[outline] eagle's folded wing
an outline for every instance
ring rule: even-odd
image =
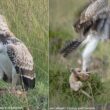
[[[32,78],[34,77],[33,66],[33,59],[29,51],[25,45],[22,43],[24,42],[22,42],[18,40],[19,41],[9,43],[8,45],[7,43],[7,53],[9,57],[16,69],[17,73],[19,73],[23,75],[24,76],[26,76]]]

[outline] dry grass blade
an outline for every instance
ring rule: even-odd
[[[84,94],[86,96],[90,99],[92,99],[92,98],[86,91],[82,90],[80,90],[82,94]]]

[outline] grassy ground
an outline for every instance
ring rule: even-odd
[[[94,52],[93,57],[93,62],[97,63],[96,67],[97,66],[99,66],[99,68],[97,67],[94,75],[92,75],[89,81],[83,83],[85,85],[83,89],[84,90],[93,98],[91,99],[90,99],[80,91],[76,93],[76,92],[71,91],[70,87],[68,82],[70,73],[68,69],[68,65],[73,68],[80,67],[77,60],[81,58],[81,53],[82,49],[77,50],[74,54],[72,54],[65,59],[61,59],[63,58],[59,55],[59,50],[63,47],[64,43],[70,40],[77,38],[78,36],[73,29],[72,25],[75,20],[75,16],[77,15],[77,11],[84,5],[86,1],[78,0],[77,1],[73,0],[50,0],[50,9],[49,7],[50,13],[50,30],[49,28],[50,36],[50,57],[49,55],[50,61],[50,88],[49,92],[50,98],[50,107],[70,107],[89,106],[93,106],[102,104],[106,104],[110,102],[110,88],[109,84],[110,80],[110,58],[109,53],[110,55],[110,50],[108,49],[110,46],[110,41],[106,42],[100,42],[99,46],[97,47],[97,51]]]
[[[22,98],[18,98],[10,94],[5,94],[2,96],[0,96],[0,107],[25,107],[30,106],[31,108],[31,110],[37,110],[37,107],[41,107],[39,108],[43,110],[47,109],[48,105],[48,62],[48,0],[0,0],[0,14],[3,14],[6,18],[10,27],[10,28],[15,35],[25,43],[30,50],[33,56],[35,65],[36,79],[36,88],[32,90],[29,90],[28,95],[27,93],[27,98],[23,99]],[[10,86],[8,84],[1,81],[0,86]]]

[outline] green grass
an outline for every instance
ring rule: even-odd
[[[25,43],[31,52],[34,59],[35,68],[36,76],[36,85],[35,89],[29,91],[27,95],[27,99],[23,100],[16,97],[10,94],[0,96],[0,107],[17,107],[24,107],[31,106],[32,108],[30,109],[35,110],[39,107],[43,110],[47,109],[48,105],[48,0],[0,0],[0,14],[3,14],[6,18],[10,28],[13,33],[20,39]],[[0,86],[1,85],[6,87],[7,83],[1,82]]]
[[[92,95],[92,99],[90,99],[79,91],[77,93],[71,90],[69,86],[69,79],[70,73],[68,67],[72,67],[74,68],[79,67],[81,66],[77,63],[78,59],[81,59],[81,53],[82,49],[78,49],[74,54],[69,55],[66,59],[62,59],[62,58],[59,54],[59,50],[63,47],[64,43],[68,41],[73,39],[78,38],[79,35],[76,34],[72,26],[76,18],[77,12],[85,3],[87,1],[77,0],[78,1],[72,0],[50,0],[50,9],[49,7],[50,13],[49,20],[50,24],[49,28],[50,53],[49,60],[50,64],[49,68],[50,74],[49,72],[50,78],[50,82],[49,99],[50,107],[71,107],[88,106],[88,107],[102,104],[106,104],[110,102],[110,88],[109,84],[110,80],[110,50],[107,48],[110,48],[110,41],[106,42],[100,42],[99,46],[97,47],[97,51],[94,52],[93,57],[97,59],[97,58],[100,59],[100,63],[97,65],[101,65],[100,66],[99,70],[98,68],[95,74],[91,76],[90,80],[86,82],[84,82],[84,86],[83,90],[87,92],[91,97]]]

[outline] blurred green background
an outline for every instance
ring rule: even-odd
[[[49,25],[48,18],[48,0],[0,0],[0,14],[4,15],[6,18],[9,25],[10,29],[15,35],[16,36],[24,42],[31,52],[34,59],[35,68],[36,76],[36,85],[35,89],[29,91],[26,98],[25,99],[16,97],[10,94],[8,94],[0,95],[0,107],[30,107],[30,110],[36,110],[39,108],[43,110],[46,110],[48,106],[48,39],[48,29]],[[2,87],[4,87],[11,86],[6,83],[2,81],[1,80],[0,85]]]
[[[88,97],[81,93],[81,91],[77,92],[72,91],[69,86],[69,78],[70,74],[69,69],[71,66],[72,68],[81,67],[81,65],[77,63],[81,60],[81,54],[82,48],[80,48],[66,58],[62,58],[62,57],[59,53],[60,49],[64,46],[65,42],[71,41],[79,36],[74,30],[73,28],[73,24],[77,18],[78,13],[83,7],[87,2],[87,0],[50,0],[49,3],[49,24],[49,45],[50,43],[49,50],[49,60],[50,64],[49,69],[49,76],[50,74],[49,81],[50,85],[49,94],[49,99],[50,107],[78,107],[83,106],[89,107],[97,105],[106,104],[110,102],[110,85],[109,87],[110,79],[110,48],[110,41],[104,42],[101,41],[98,46],[92,57],[92,59],[91,70],[95,71],[93,75],[91,75],[91,79],[86,82],[84,82],[84,85],[83,90],[87,92],[92,98],[93,99],[89,99]]]

